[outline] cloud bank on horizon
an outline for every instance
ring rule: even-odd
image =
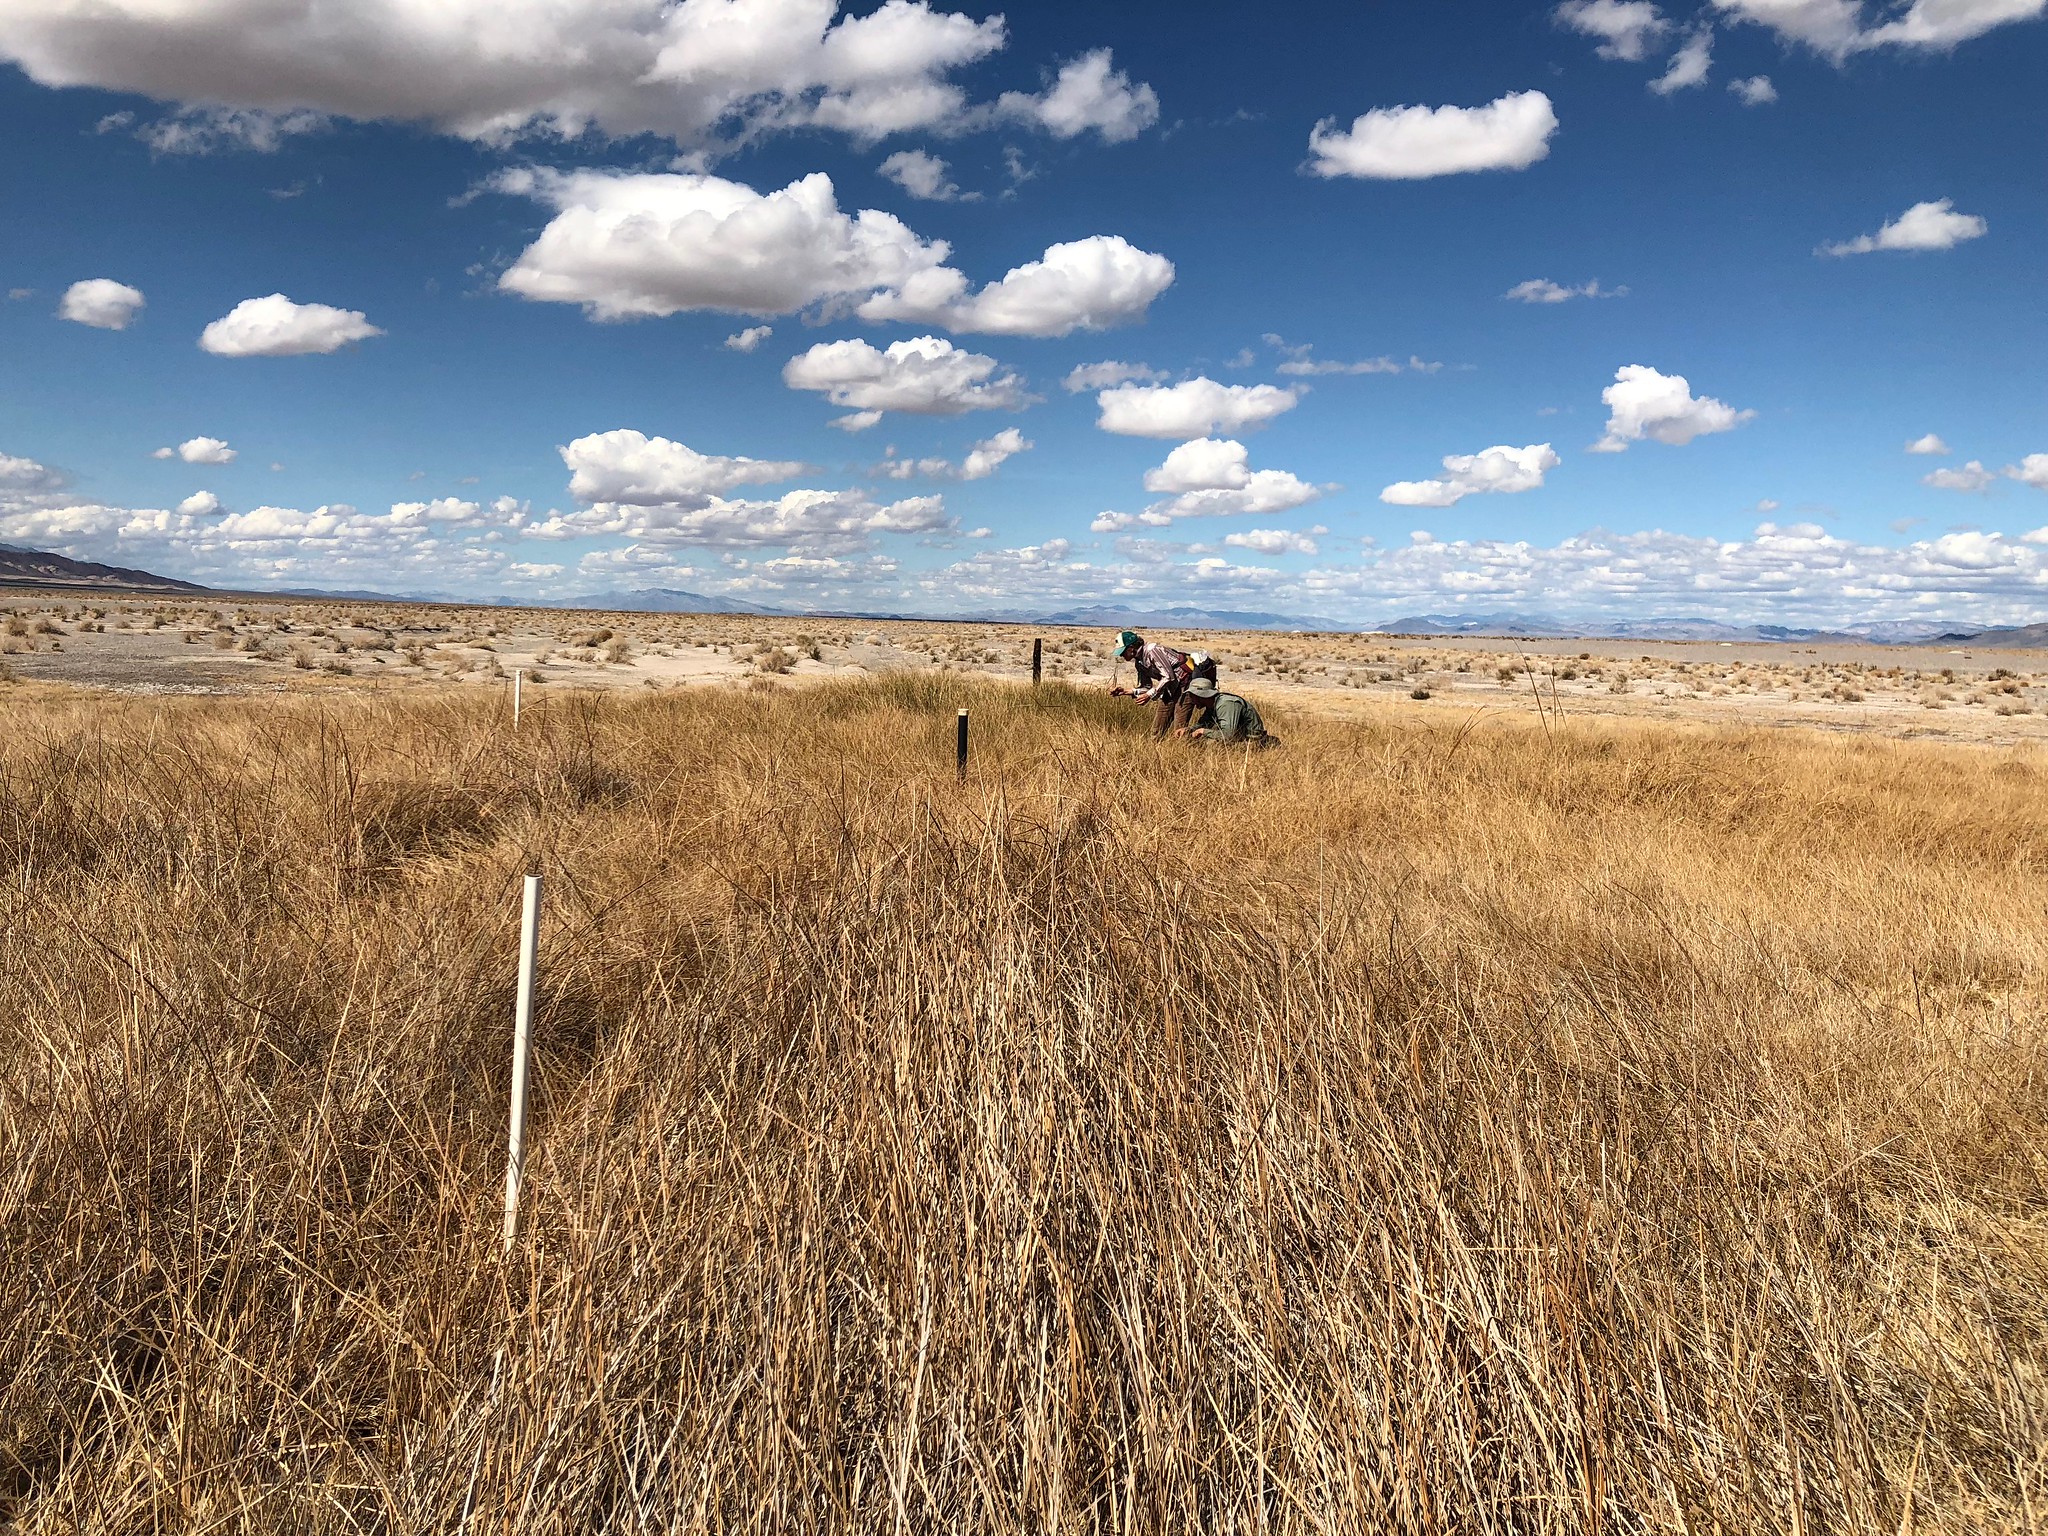
[[[20,404],[0,445],[0,539],[217,582],[561,598],[624,584],[679,586],[777,604],[937,612],[1181,601],[1367,620],[1392,607],[1548,607],[1565,614],[1704,613],[1788,622],[2041,617],[2048,592],[2048,369],[2034,266],[2048,191],[2016,146],[2047,132],[2048,0],[1562,0],[1535,29],[1503,2],[1501,57],[1468,65],[1450,21],[1424,8],[1336,26],[1312,8],[1282,6],[1220,74],[1149,43],[1143,6],[1117,21],[1057,5],[1020,23],[915,0],[854,12],[831,0],[401,0],[370,9],[207,0],[17,0],[0,15],[1,108],[16,113],[22,227],[0,316]],[[1966,513],[1911,543],[1894,530]]]

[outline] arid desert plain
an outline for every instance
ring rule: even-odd
[[[1196,634],[1284,739],[1265,753],[1158,743],[1112,684],[1107,633],[1007,626],[15,594],[0,631],[0,1527],[30,1531],[836,1531],[2037,1532],[2048,1497],[2048,794],[2040,656],[1963,649],[1395,639],[1369,635]],[[519,1230],[503,1236],[523,880],[541,879]],[[974,721],[967,772],[954,762],[958,712]]]
[[[1052,626],[850,618],[572,611],[313,600],[158,600],[0,591],[0,663],[20,682],[69,684],[124,693],[233,694],[303,688],[351,691],[450,686],[508,688],[515,670],[532,686],[599,690],[795,686],[921,669],[1013,680],[1029,677],[1033,640],[1042,642],[1044,677],[1106,688],[1116,676],[1109,633]],[[2048,737],[2048,653],[1954,644],[1882,645],[1820,640],[1804,643],[1440,637],[1162,629],[1149,636],[1216,655],[1226,685],[1276,709],[1354,717],[1374,704],[1556,716],[1666,719],[2015,745]]]

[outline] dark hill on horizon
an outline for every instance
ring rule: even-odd
[[[188,595],[204,594],[210,589],[141,570],[96,563],[0,543],[0,588],[43,588],[88,591],[116,591]]]

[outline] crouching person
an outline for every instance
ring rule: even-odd
[[[1197,676],[1186,685],[1185,694],[1195,707],[1194,718],[1183,733],[1189,740],[1212,746],[1244,743],[1261,749],[1279,745],[1279,738],[1268,733],[1255,707],[1241,696],[1220,691],[1213,679]]]
[[[1152,737],[1157,740],[1189,724],[1191,706],[1184,696],[1183,686],[1190,673],[1189,656],[1177,649],[1154,642],[1146,642],[1136,632],[1125,630],[1118,635],[1114,654],[1118,660],[1131,660],[1136,668],[1138,688],[1128,691],[1119,686],[1111,688],[1112,696],[1129,696],[1134,702],[1150,707],[1153,713]]]

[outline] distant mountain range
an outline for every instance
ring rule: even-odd
[[[997,614],[990,617],[1000,621],[1033,622],[1081,627],[1308,631],[1349,632],[1366,627],[1320,617],[1293,616],[1261,611],[1221,610],[1187,606],[1147,609],[1096,605],[1050,613]]]
[[[1950,644],[1965,643],[1985,648],[2008,649],[2048,649],[2048,622],[2024,626],[1995,628],[1967,634],[1949,632],[1933,637],[1937,641]]]
[[[207,588],[142,571],[83,561],[0,543],[0,587],[61,588],[75,590],[197,595],[206,593]]]
[[[1890,622],[1828,630],[1766,625],[1739,625],[1699,619],[1653,619],[1637,621],[1566,620],[1550,616],[1498,613],[1411,616],[1389,619],[1370,627],[1377,632],[1407,636],[1471,636],[1513,638],[1594,638],[1675,641],[1787,642],[1820,640],[1888,644],[1914,644],[1936,639],[1969,638],[1944,634],[1941,624]]]
[[[1131,608],[1098,604],[1049,612],[1001,611],[946,616],[949,621],[1023,623],[1113,629],[1218,630],[1388,634],[1401,636],[1524,639],[1619,639],[1652,641],[1809,642],[1970,645],[1989,648],[2048,649],[2048,623],[1974,631],[1954,630],[1932,623],[1895,621],[1832,629],[1732,624],[1703,619],[1581,620],[1512,612],[1406,615],[1371,624],[1348,623],[1325,617],[1187,606]],[[480,600],[441,595],[307,589],[233,595],[609,611],[724,614],[782,618],[831,617],[862,619],[927,618],[923,615],[802,611],[666,587],[602,592],[550,603],[502,596]],[[228,595],[209,588],[139,570],[110,566],[0,543],[0,586],[191,596]]]
[[[544,606],[584,608],[605,611],[667,612],[713,614],[738,614],[783,617],[801,617],[797,611],[701,594],[679,589],[648,588],[588,595],[564,604],[550,604]]]

